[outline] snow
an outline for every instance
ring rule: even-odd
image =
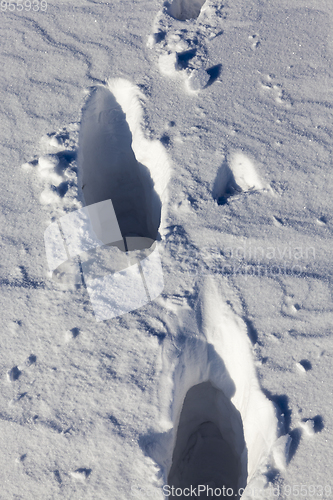
[[[201,68],[202,69],[193,70],[187,81],[188,89],[191,91],[195,91],[202,90],[208,83],[210,78],[208,73],[203,69]]]
[[[332,484],[332,275],[332,102],[333,6],[325,0],[302,1],[216,0],[126,0],[102,1],[74,0],[37,9],[1,6],[1,211],[1,249],[0,302],[2,317],[0,423],[2,499],[163,499],[173,485],[173,498],[187,498],[185,488],[202,488],[200,496],[221,498],[219,491],[232,489],[235,499],[331,498]]]

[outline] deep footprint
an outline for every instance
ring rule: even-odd
[[[201,9],[204,4],[206,0],[173,0],[173,1],[168,10],[169,14],[176,19],[184,21],[184,20],[195,19],[199,16]]]
[[[168,480],[169,485],[182,489],[206,485],[206,491],[202,491],[200,496],[212,498],[212,492],[217,489],[216,493],[223,489],[236,492],[239,487],[246,488],[246,477],[243,477],[239,485],[242,470],[241,456],[237,455],[236,448],[245,450],[245,445],[240,415],[234,406],[222,392],[214,387],[210,382],[204,382],[193,387],[189,390],[185,398],[178,428],[177,439],[173,455],[173,461]],[[224,427],[226,432],[222,435],[220,428]],[[240,447],[235,445],[238,439]],[[213,490],[207,490],[208,485]]]
[[[178,498],[187,498],[187,493],[196,488],[197,497],[200,486],[200,497],[217,498],[230,496],[236,499],[248,494],[258,481],[263,487],[267,482],[266,472],[273,466],[283,469],[291,438],[278,429],[278,411],[263,393],[259,385],[252,357],[252,349],[246,325],[238,314],[241,310],[233,291],[224,283],[220,285],[208,278],[203,284],[195,310],[196,327],[191,313],[177,314],[182,325],[189,325],[193,335],[187,330],[186,334],[180,329],[177,366],[172,366],[173,350],[165,354],[163,371],[165,378],[162,383],[163,391],[160,402],[171,419],[166,421],[169,430],[158,435],[146,436],[142,441],[143,450],[161,466],[161,473],[167,483],[166,491]]]
[[[132,148],[132,135],[125,114],[112,93],[106,87],[98,87],[87,101],[83,114],[82,123],[80,131],[79,154],[80,167],[82,171],[82,180],[84,199],[87,206],[106,200],[111,199],[123,237],[130,236],[138,236],[156,239],[160,220],[161,202],[156,192],[148,169],[137,161]],[[153,210],[159,213],[158,224],[154,221]]]

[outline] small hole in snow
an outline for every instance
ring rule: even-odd
[[[70,330],[74,339],[75,338],[80,334],[80,329],[76,327],[75,327]]]
[[[153,34],[155,43],[159,43],[165,39],[166,33],[167,32],[161,31],[160,31]]]
[[[312,369],[312,365],[311,362],[305,359],[304,359],[299,362],[299,364],[307,371],[308,371]]]
[[[29,366],[35,363],[36,363],[37,359],[36,355],[32,354],[28,357],[27,363]]]
[[[186,69],[190,60],[194,58],[196,54],[196,49],[189,49],[189,50],[179,53],[177,53],[177,63],[178,69]]]
[[[9,380],[13,382],[14,381],[18,380],[22,372],[21,371],[17,366],[14,366],[8,373]]]

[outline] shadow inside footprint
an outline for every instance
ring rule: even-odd
[[[189,61],[195,57],[197,50],[195,49],[191,49],[180,53],[177,53],[177,66],[179,70],[186,69],[188,66]]]
[[[217,389],[208,381],[194,386],[188,391],[184,401],[177,432],[177,436],[173,454],[172,464],[168,479],[169,486],[182,489],[201,486],[200,497],[219,498],[224,488],[234,492],[233,497],[237,498],[237,489],[246,485],[246,480],[244,476],[241,486],[239,483],[242,476],[242,460],[236,449],[246,449],[245,444],[241,418],[239,413],[229,399],[224,395],[222,391]],[[239,443],[235,447],[235,441]]]
[[[163,433],[152,432],[140,438],[140,446],[145,454],[153,459],[160,468],[161,477],[167,481],[165,490],[175,498],[201,497],[206,498],[222,498],[231,497],[238,500],[248,484],[247,499],[252,480],[267,480],[261,474],[272,472],[268,459],[277,440],[278,414],[275,407],[264,395],[260,387],[253,362],[251,346],[245,323],[221,297],[222,292],[210,278],[204,283],[195,308],[197,328],[204,334],[204,339],[189,335],[189,329],[195,326],[187,315],[187,331],[181,330],[176,345],[164,357],[165,382],[160,382],[163,389],[162,404],[166,404],[166,408],[172,420]],[[170,367],[174,354],[178,359],[177,366]],[[290,441],[287,435],[283,442]]]
[[[204,4],[206,0],[173,0],[168,9],[168,14],[176,19],[184,21],[191,19],[195,19],[199,16],[201,9]]]
[[[82,187],[85,202],[87,206],[106,200],[111,199],[123,238],[130,236],[137,236],[149,238],[156,240],[161,216],[161,201],[154,188],[154,184],[149,169],[137,161],[132,148],[132,136],[125,114],[113,94],[105,87],[100,86],[96,89],[89,98],[84,108],[80,132],[79,149],[79,162],[82,178]]]
[[[226,160],[224,160],[217,173],[213,188],[213,196],[214,200],[216,200],[218,205],[223,205],[227,203],[229,197],[238,192],[242,191],[240,187],[236,182],[234,175],[228,164]]]
[[[218,64],[214,66],[213,66],[206,70],[210,78],[206,86],[207,87],[213,84],[219,77],[222,71],[222,64]]]

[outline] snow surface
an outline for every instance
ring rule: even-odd
[[[1,345],[0,438],[1,499],[165,499],[165,485],[246,488],[241,499],[298,498],[296,485],[303,485],[304,498],[331,498],[333,453],[332,370],[332,281],[333,269],[332,206],[333,4],[327,0],[236,0],[225,2],[218,0],[114,0],[49,2],[46,11],[2,7],[1,16],[1,220],[1,308],[3,332]],[[112,202],[123,242],[97,231],[88,248],[81,247],[91,205]],[[117,317],[99,321],[114,301]],[[107,301],[100,290],[100,277],[108,280]],[[95,230],[101,219],[89,218]],[[99,309],[94,308],[94,293],[98,295]],[[155,273],[160,261],[164,277]],[[100,273],[114,271],[113,280]],[[64,237],[76,247],[63,246]]]

